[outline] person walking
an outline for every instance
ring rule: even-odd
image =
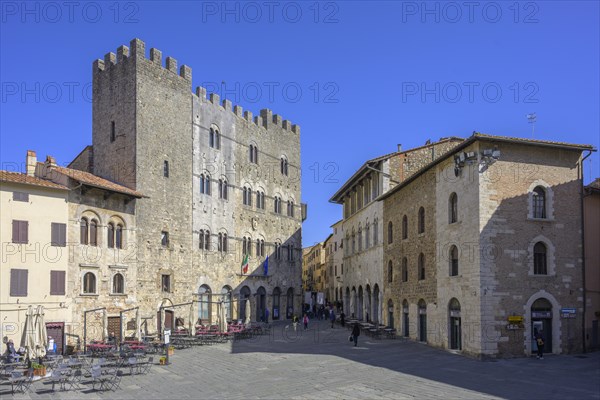
[[[544,340],[543,331],[539,331],[537,335],[536,334],[537,354],[537,358],[539,359],[543,359],[544,343],[545,345]]]
[[[342,311],[340,315],[340,322],[342,327],[345,327],[345,313]]]
[[[330,317],[331,325],[332,330],[334,327],[335,320],[336,318],[335,313],[333,307],[331,307],[330,312],[329,319]]]
[[[297,326],[299,322],[299,319],[297,315],[295,313],[293,316],[293,325],[294,331],[297,331]]]
[[[358,324],[359,323],[355,323],[352,330],[352,335],[351,333],[354,342],[354,346],[357,347],[358,340],[358,336],[360,336],[360,328]]]
[[[268,308],[265,308],[264,316],[265,322],[266,323],[270,322],[269,321],[269,312]]]
[[[305,312],[303,319],[304,330],[307,330],[308,328],[309,319],[307,314]]]

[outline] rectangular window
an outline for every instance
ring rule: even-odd
[[[164,274],[162,275],[161,276],[161,280],[162,292],[170,293],[171,291],[171,286],[170,275]]]
[[[28,244],[28,221],[12,220],[12,242],[20,244]]]
[[[22,297],[27,296],[28,276],[28,270],[22,269],[11,269],[10,282],[10,296],[18,297]]]
[[[111,127],[110,138],[110,142],[114,142],[116,138],[116,132],[115,121],[111,121]]]
[[[28,193],[20,192],[13,192],[13,201],[28,202],[29,202],[29,195]]]
[[[51,246],[66,247],[66,224],[62,223],[51,223]]]
[[[169,246],[169,233],[165,231],[162,231],[161,234],[161,244],[164,248],[165,247]]]
[[[163,166],[163,176],[165,177],[169,177],[169,162],[166,160],[165,159]]]
[[[50,295],[65,295],[65,281],[66,271],[51,271],[50,284]]]

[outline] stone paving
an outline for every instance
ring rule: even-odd
[[[378,341],[361,335],[358,348],[348,341],[349,330],[338,327],[332,330],[326,322],[311,323],[311,330],[295,332],[283,322],[275,324],[271,334],[233,342],[176,351],[170,366],[154,366],[148,375],[123,377],[120,391],[100,393],[85,389],[81,391],[48,393],[46,385],[36,382],[29,393],[15,395],[14,399],[77,399],[81,398],[124,399],[242,398],[289,399],[335,398],[354,399],[408,399],[412,398],[475,399],[600,399],[600,352],[578,355],[548,356],[539,361],[535,357],[489,361],[479,361],[410,341],[383,339]],[[2,398],[11,398],[9,386],[1,385],[0,392]]]

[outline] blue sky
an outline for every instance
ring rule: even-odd
[[[136,37],[146,42],[147,52],[151,46],[193,68],[193,87],[202,85],[227,94],[227,98],[255,113],[266,107],[301,126],[303,202],[309,203],[309,218],[303,227],[304,247],[324,239],[330,232],[329,226],[341,217],[341,207],[327,202],[331,195],[367,159],[395,151],[398,142],[406,149],[450,135],[466,137],[475,131],[508,136],[532,137],[526,114],[536,112],[535,138],[599,145],[600,119],[599,44],[600,9],[597,1],[473,2],[366,2],[355,1],[333,2],[226,2],[78,2],[71,6],[61,2],[2,1],[0,31],[0,120],[2,169],[22,170],[26,149],[37,150],[39,159],[53,154],[60,164],[66,164],[85,146],[91,143],[91,62]],[[599,175],[598,154],[593,155],[585,168],[586,182]]]

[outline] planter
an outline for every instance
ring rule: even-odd
[[[46,367],[44,366],[45,367],[35,368],[33,370],[33,376],[39,376],[44,377],[46,374]]]
[[[164,357],[160,357],[159,360],[159,364],[162,365],[166,365],[166,357],[162,356]]]
[[[168,355],[170,356],[174,354],[174,347],[169,347],[167,351],[168,351]]]

